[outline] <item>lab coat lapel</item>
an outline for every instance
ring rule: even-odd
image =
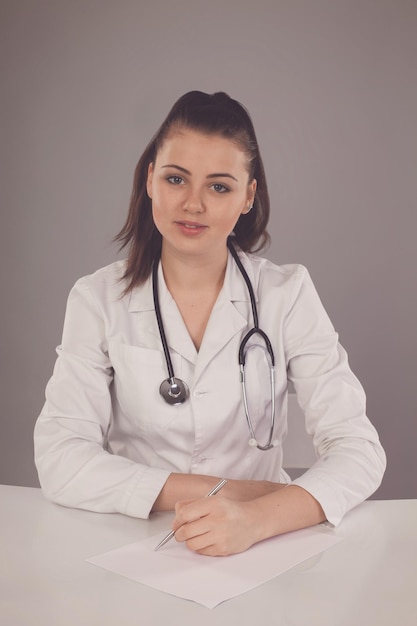
[[[163,287],[160,291],[160,303],[163,314],[163,321],[168,344],[171,352],[176,352],[184,358],[194,364],[196,363],[197,355],[196,349],[187,329],[177,306],[166,286],[163,281]],[[159,282],[162,288],[162,281]]]
[[[240,332],[246,327],[247,321],[236,308],[233,303],[222,298],[218,300],[212,312],[197,359],[195,373],[194,384],[196,382],[207,366],[235,335]],[[238,356],[236,352],[236,363]]]
[[[209,320],[199,352],[195,348],[178,308],[169,291],[165,282],[161,265],[159,266],[158,275],[159,296],[165,330],[170,351],[175,351],[195,366],[194,383],[208,364],[229,341],[246,327],[248,323],[247,317],[240,312],[236,305],[240,302],[250,302],[247,288],[238,268],[229,252],[224,284],[215,304]],[[252,266],[246,268],[253,282]],[[250,313],[250,304],[246,308]]]
[[[229,252],[228,262],[224,284],[211,314],[197,359],[194,384],[209,363],[226,345],[234,336],[249,327],[251,323],[250,314],[251,316],[250,300],[246,284]],[[252,267],[246,267],[250,277],[253,282]],[[236,352],[236,363],[238,357]]]
[[[161,264],[159,264],[158,273],[158,285],[159,299],[163,323],[170,351],[176,352],[195,365],[197,352],[183,321],[177,306],[167,288],[163,275]],[[135,289],[132,294],[129,305],[129,312],[138,314],[138,327],[141,331],[141,335],[146,341],[147,346],[154,349],[163,349],[156,318],[153,298],[152,279],[151,276],[143,286]]]
[[[197,352],[176,304],[167,288],[160,263],[158,270],[158,284],[160,304],[164,326],[170,351],[176,352],[195,366],[194,383],[209,363],[237,333],[241,333],[243,329],[247,329],[252,325],[250,299],[246,285],[235,262],[229,253],[224,284],[211,314],[199,353]],[[132,293],[129,311],[141,313],[142,323],[142,333],[148,334],[149,347],[162,349],[161,341],[155,314],[152,289],[152,281],[150,277],[145,284]],[[255,280],[252,266],[245,255],[241,255],[241,259],[255,288]]]

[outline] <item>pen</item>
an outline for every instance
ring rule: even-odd
[[[226,479],[222,479],[219,483],[216,484],[214,488],[209,491],[209,493],[207,493],[205,497],[209,497],[214,495],[219,492],[226,483],[227,481]],[[154,551],[156,551],[168,542],[174,535],[176,531],[172,530],[160,541],[160,542],[154,549]]]

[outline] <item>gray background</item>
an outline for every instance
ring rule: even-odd
[[[350,358],[351,365],[367,389],[369,414],[379,431],[388,455],[388,470],[377,498],[416,497],[417,466],[416,379],[416,218],[417,6],[416,0],[210,0],[142,1],[124,0],[1,0],[1,203],[1,392],[0,483],[34,486],[38,484],[33,462],[32,437],[33,425],[43,403],[45,385],[51,373],[61,332],[67,294],[76,279],[117,258],[112,239],[124,221],[131,189],[133,171],[139,155],[175,99],[188,89],[225,90],[248,106],[256,126],[270,184],[273,212],[270,228],[274,241],[266,255],[277,263],[300,262],[307,265]]]

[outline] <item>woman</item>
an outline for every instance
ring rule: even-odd
[[[269,198],[263,167],[253,126],[244,107],[224,93],[189,92],[179,99],[139,160],[127,221],[118,238],[129,250],[128,257],[78,281],[69,297],[63,336],[54,372],[46,392],[46,402],[35,428],[35,455],[40,481],[46,497],[62,505],[102,512],[117,512],[144,518],[154,511],[175,510],[175,538],[200,554],[223,555],[240,552],[264,538],[323,522],[338,524],[346,512],[369,496],[379,486],[385,467],[385,456],[376,432],[365,414],[365,398],[304,266],[277,266],[253,254],[268,241]],[[287,429],[286,414],[288,380],[293,382],[318,459],[302,477],[291,483],[283,468],[283,445]],[[241,343],[258,316],[261,330],[249,336],[240,357],[246,361],[246,396],[243,402],[238,356]],[[203,498],[222,476],[229,480],[219,495]],[[269,367],[275,361],[271,395]],[[274,429],[271,433],[270,414],[275,416]]]

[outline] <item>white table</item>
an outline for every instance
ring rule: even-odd
[[[39,489],[0,485],[0,626],[104,626],[108,625],[181,626],[413,626],[417,625],[417,500],[383,501],[368,501],[350,513],[335,532],[345,539],[324,552],[251,591],[228,601],[211,610],[194,603],[165,594],[85,562],[86,558],[154,534],[169,527],[170,514],[157,514],[147,521],[116,515],[97,514],[63,508],[47,502]]]

